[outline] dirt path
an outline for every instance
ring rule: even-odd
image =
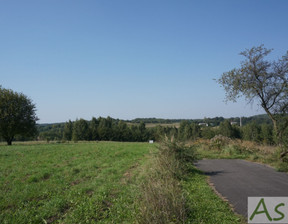
[[[207,159],[199,161],[195,164],[197,168],[203,171],[206,175],[210,176],[210,181],[218,192],[231,203],[237,213],[247,217],[247,200],[248,196],[288,196],[288,175],[285,173],[280,173],[269,167],[263,165],[242,160],[216,159]]]

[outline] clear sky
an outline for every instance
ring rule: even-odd
[[[247,116],[264,113],[256,103],[248,106],[242,98],[236,103],[224,103],[225,92],[213,79],[219,78],[222,73],[239,66],[242,58],[239,53],[247,48],[263,44],[268,48],[274,48],[271,58],[280,58],[288,49],[288,0],[198,0],[120,0],[51,0],[47,1],[33,0],[1,0],[0,5],[0,86],[24,93],[31,98],[36,105],[39,123],[61,122],[83,118],[89,120],[94,116],[112,117],[122,119],[133,119],[138,117],[179,118],[191,119],[221,116],[226,117]]]

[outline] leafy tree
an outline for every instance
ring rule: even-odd
[[[224,136],[231,138],[233,137],[233,128],[229,121],[228,120],[224,120],[226,121],[221,122],[219,128],[219,133]]]
[[[255,100],[258,101],[261,106],[272,120],[276,139],[279,143],[283,142],[283,134],[288,126],[287,111],[288,113],[288,52],[280,59],[276,61],[270,61],[265,58],[272,50],[267,49],[262,45],[257,47],[253,47],[242,52],[240,54],[245,57],[245,60],[241,62],[241,67],[232,69],[233,70],[223,73],[222,76],[216,81],[225,89],[227,101],[236,101],[239,96],[244,96],[249,103],[251,103]],[[282,156],[288,153],[287,149]]]
[[[98,130],[99,122],[95,117],[92,117],[92,119],[90,123],[91,139],[94,140],[98,140],[99,138]]]
[[[130,132],[129,134],[129,129],[127,125],[124,121],[120,120],[122,121],[119,121],[116,127],[117,133],[117,139],[115,140],[122,141],[127,141],[129,140]]]
[[[142,121],[141,121],[138,128],[140,133],[140,141],[146,141],[147,140],[146,129],[145,123]]]
[[[99,123],[98,130],[99,138],[102,140],[108,140],[106,141],[112,140],[113,135],[112,130],[112,126],[113,122],[111,117],[108,116],[106,119],[101,117],[99,119]]]
[[[201,131],[201,129],[199,125],[194,123],[193,122],[190,126],[192,130],[192,136],[193,140],[194,140],[200,137]]]
[[[33,136],[37,133],[36,122],[38,119],[36,115],[36,107],[28,97],[21,93],[14,92],[14,91],[9,89],[5,89],[0,86],[0,134],[5,141],[6,141],[8,145],[12,145],[12,141],[14,140],[15,135]]]
[[[264,144],[273,144],[273,126],[268,124],[262,124],[261,127],[261,138]]]
[[[73,124],[71,120],[67,121],[69,122],[66,122],[64,127],[63,134],[63,139],[66,140],[70,141],[72,140],[73,128]]]
[[[75,121],[73,127],[73,132],[72,137],[73,141],[77,142],[79,140],[90,140],[90,135],[88,122],[86,120],[82,119]]]
[[[244,126],[243,125],[242,131],[243,139],[248,141],[252,141],[259,142],[261,141],[261,128],[256,122],[252,122],[248,124]]]
[[[205,139],[209,139],[213,138],[216,134],[213,128],[209,127],[202,127],[201,132],[201,136]]]
[[[180,140],[186,140],[190,138],[192,134],[191,132],[192,132],[191,128],[190,127],[190,123],[186,120],[184,120],[180,122],[180,126],[178,130],[178,136]]]

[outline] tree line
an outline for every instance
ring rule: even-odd
[[[222,135],[232,139],[237,139],[257,142],[260,143],[272,145],[277,143],[276,142],[273,130],[273,125],[266,123],[258,123],[253,121],[241,127],[238,125],[234,125],[228,120],[224,120],[219,126],[215,127],[207,126],[201,127],[197,124],[183,121],[180,124],[176,137],[180,140],[184,141],[189,140],[195,140],[199,138],[210,139],[218,135]]]
[[[140,120],[140,123],[132,124],[125,121],[109,117],[105,118],[101,117],[97,118],[93,117],[90,121],[82,119],[78,119],[74,121],[69,120],[68,122],[64,123],[48,125],[39,125],[39,140],[74,141],[116,141],[145,142],[149,140],[159,140],[164,135],[176,138],[181,141],[197,140],[198,138],[210,139],[217,135],[222,135],[232,139],[235,138],[243,140],[253,141],[266,144],[276,144],[273,134],[273,127],[272,123],[267,123],[265,119],[259,122],[259,119],[251,119],[251,121],[245,125],[241,127],[232,123],[233,120],[229,119],[225,119],[217,126],[201,126],[197,122],[190,120],[182,120],[178,128],[174,126],[161,126],[161,124],[154,127],[147,128],[144,122]]]
[[[100,117],[98,118],[93,117],[90,121],[81,118],[74,121],[69,120],[68,122],[59,124],[55,124],[51,126],[47,125],[39,126],[39,139],[48,141],[52,140],[75,141],[73,142],[82,141],[120,141],[143,142],[153,138],[154,136],[151,130],[147,129],[144,122],[140,122],[139,124],[135,125],[129,125],[124,120],[114,119],[108,116],[107,118]]]
[[[131,120],[126,120],[126,122],[133,123],[138,123],[143,122],[146,124],[170,124],[181,123],[179,122],[185,121],[197,123],[206,123],[210,126],[219,126],[221,122],[222,122],[228,118],[221,117],[217,117],[209,118],[206,117],[202,119],[171,119],[151,118],[138,118]],[[252,121],[257,123],[258,124],[266,123],[268,124],[272,124],[272,122],[270,118],[269,118],[267,114],[259,114],[261,115],[257,115],[248,117],[241,117],[242,126],[243,125],[245,125],[252,122]],[[236,122],[240,125],[240,117],[232,117],[228,119],[232,122]]]

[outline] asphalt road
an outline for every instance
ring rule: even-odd
[[[210,181],[221,195],[227,199],[237,213],[247,217],[247,206],[248,196],[275,196],[279,197],[284,196],[288,197],[288,174],[275,171],[274,169],[263,165],[242,160],[216,159],[206,159],[198,161],[195,165],[198,169],[202,170],[205,174],[210,176]]]

